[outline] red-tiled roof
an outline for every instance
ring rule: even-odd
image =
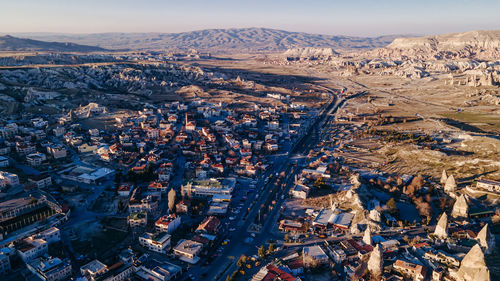
[[[416,248],[416,249],[424,247],[429,247],[429,244],[428,244],[424,242],[420,242],[422,243],[418,243],[413,246]]]
[[[303,267],[303,260],[299,258],[299,259],[294,260],[288,263],[288,267],[293,270],[296,269]]]
[[[288,273],[280,269],[273,265],[268,265],[266,268],[268,269],[268,273],[266,276],[263,280],[270,280],[268,281],[276,280],[291,281],[295,281],[296,279],[297,278]]]
[[[167,216],[163,216],[156,221],[155,224],[155,225],[159,226],[158,225],[168,226],[171,222],[177,218],[178,217],[174,214],[171,214]]]
[[[220,224],[220,220],[215,217],[211,216],[207,218],[198,226],[197,231],[200,230],[205,231],[212,234],[216,232]]]

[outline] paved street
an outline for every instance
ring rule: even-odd
[[[304,133],[303,138],[294,145],[288,145],[285,152],[278,156],[274,156],[274,160],[272,166],[261,176],[256,185],[257,188],[262,187],[252,194],[252,198],[248,198],[247,202],[255,202],[251,206],[245,220],[241,218],[242,214],[236,219],[237,223],[236,228],[230,235],[232,238],[230,242],[216,259],[212,263],[209,270],[203,268],[200,264],[191,268],[190,272],[196,276],[205,275],[204,280],[225,280],[226,276],[231,274],[236,268],[236,260],[243,254],[248,255],[255,254],[258,247],[270,239],[281,238],[279,234],[273,234],[272,231],[279,216],[279,211],[285,199],[281,197],[281,194],[287,194],[289,189],[293,184],[293,180],[295,171],[291,172],[292,167],[290,159],[295,158],[301,159],[300,156],[309,150],[318,138],[319,130],[315,129],[320,128],[326,121],[332,117],[332,113],[336,110],[343,100],[339,99],[334,99],[334,93],[330,91],[332,98],[332,102],[315,121],[308,132]],[[278,178],[277,175],[283,172],[287,176],[283,179],[285,184],[281,193],[277,194],[277,201],[273,209],[267,218],[260,233],[257,234],[251,243],[245,243],[245,239],[251,237],[248,229],[258,214],[261,207],[267,200],[271,190]],[[274,175],[272,179],[266,184],[265,180],[269,178],[270,175]]]

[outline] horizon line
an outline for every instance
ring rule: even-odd
[[[0,34],[6,35],[13,34],[46,34],[69,35],[86,35],[109,34],[178,34],[194,32],[213,30],[237,30],[258,29],[280,31],[284,31],[284,32],[308,34],[326,36],[334,36],[357,37],[374,38],[388,36],[427,36],[430,34],[414,33],[383,33],[376,35],[352,35],[343,33],[331,34],[316,32],[294,31],[280,28],[262,27],[253,26],[249,27],[229,27],[217,28],[195,29],[177,32],[148,31],[136,32],[138,31],[113,31],[91,32],[73,32],[51,31],[0,31]],[[475,30],[469,30],[472,31],[477,31]],[[456,32],[450,32],[453,33],[458,33]],[[447,34],[445,33],[439,33],[442,34]]]

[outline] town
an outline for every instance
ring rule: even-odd
[[[93,101],[56,115],[27,111],[4,118],[0,132],[2,139],[0,153],[2,198],[1,269],[6,281],[31,276],[45,280],[186,280],[308,280],[316,278],[327,280],[472,280],[489,280],[488,256],[493,254],[496,246],[492,229],[497,227],[499,215],[488,199],[500,196],[500,182],[487,177],[460,185],[460,176],[443,170],[440,179],[424,174],[383,173],[376,162],[354,154],[363,150],[361,143],[368,138],[371,143],[407,140],[419,145],[447,143],[440,135],[405,135],[376,129],[376,120],[354,118],[344,113],[350,103],[363,102],[367,93],[359,89],[316,87],[324,101],[319,106],[297,102],[298,97],[269,92],[263,98],[276,101],[267,105],[257,102],[237,105],[194,96],[189,102],[173,101],[160,104],[145,104],[139,109],[117,110],[115,104],[108,102],[112,109]],[[24,102],[33,107],[60,100],[58,93],[29,90]],[[238,76],[233,82],[244,88],[249,82]],[[3,77],[12,77],[12,73],[4,72]]]
[[[500,31],[484,29],[500,28],[499,5],[493,1],[414,1],[357,1],[241,1],[42,1],[24,0],[0,4],[0,226],[0,281],[303,281],[500,281]]]

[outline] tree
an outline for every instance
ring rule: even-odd
[[[420,197],[416,197],[418,198],[415,198],[414,203],[416,206],[420,215],[426,217],[426,218],[429,222],[432,217],[432,208],[428,202],[422,201],[424,200]]]
[[[314,184],[314,188],[315,187],[319,189],[324,188],[329,186],[325,184],[323,177],[319,177],[315,180]]]
[[[388,209],[390,213],[395,213],[397,212],[397,208],[396,203],[394,198],[390,198],[387,202],[386,204]]]
[[[260,258],[264,258],[266,254],[266,250],[264,246],[262,245],[263,246],[259,247],[258,251],[258,255]]]
[[[401,176],[398,176],[397,180],[396,181],[397,185],[399,186],[403,185],[403,180]]]
[[[406,190],[405,194],[409,196],[410,197],[414,196],[415,192],[421,189],[425,182],[421,174],[420,174],[415,177],[412,180],[410,184],[406,189]]]
[[[402,192],[410,197],[413,197],[415,193],[415,186],[410,184],[410,185],[403,189],[405,190]]]
[[[275,249],[275,245],[272,243],[270,243],[268,249],[268,253],[273,253]]]
[[[304,266],[308,268],[314,269],[318,267],[319,265],[319,261],[313,258],[313,257],[309,255],[305,255],[303,259],[304,263]]]
[[[172,212],[174,211],[175,204],[176,194],[175,190],[173,188],[169,191],[168,196],[168,203],[169,211]]]
[[[242,255],[237,262],[238,267],[242,267],[246,261],[246,256],[244,255]]]

